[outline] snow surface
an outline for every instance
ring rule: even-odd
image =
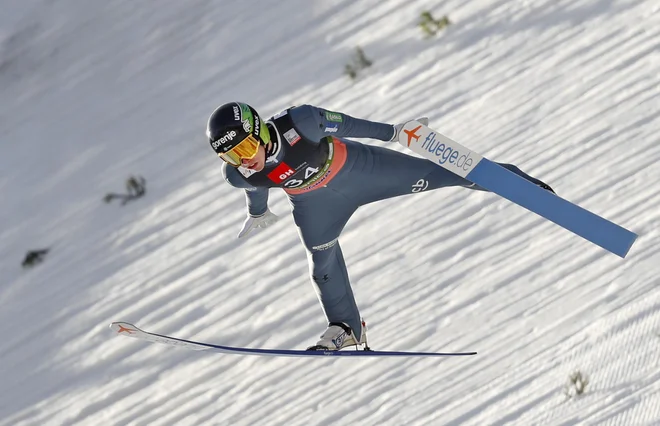
[[[0,255],[0,425],[245,425],[365,424],[370,425],[660,425],[660,165],[660,3],[656,0],[425,0],[347,1],[175,1],[1,0],[0,5]],[[245,216],[243,194],[222,181],[219,162],[204,139],[205,120],[216,105],[242,99],[269,116],[291,105],[309,103],[360,117],[393,123],[428,114],[432,126],[492,160],[510,162],[550,183],[560,195],[641,235],[626,259],[621,259],[495,195],[454,188],[407,196],[363,207],[348,224],[341,241],[360,308],[370,326],[370,345],[383,350],[449,351],[478,350],[476,357],[419,360],[258,358],[194,352],[117,337],[107,328],[111,321],[129,321],[149,331],[233,346],[304,349],[324,330],[325,321],[308,278],[306,260],[283,192],[271,190],[271,209],[284,218],[274,226],[240,242],[235,238]],[[101,201],[106,192],[122,192],[125,179],[133,173],[147,178],[147,196],[122,207]],[[448,14],[453,25],[433,39],[424,39],[416,23],[425,9],[437,17]],[[342,72],[358,44],[375,64],[352,83]],[[586,394],[568,399],[563,387],[575,369],[590,376]],[[43,264],[25,271],[19,266],[27,250],[52,247]]]

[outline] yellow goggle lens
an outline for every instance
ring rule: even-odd
[[[230,150],[224,153],[218,154],[219,157],[231,165],[239,167],[242,163],[242,159],[252,159],[257,155],[259,146],[259,141],[251,134]]]

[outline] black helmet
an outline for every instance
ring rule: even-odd
[[[208,119],[206,133],[210,143],[215,152],[220,155],[226,153],[231,150],[241,142],[251,136],[264,145],[270,143],[270,134],[265,124],[254,109],[250,106],[244,103],[236,102],[231,102],[223,105],[215,109]]]

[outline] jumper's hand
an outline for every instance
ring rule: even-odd
[[[242,238],[248,235],[253,229],[258,228],[265,228],[273,224],[279,220],[279,217],[268,210],[262,215],[258,216],[248,216],[245,221],[241,230],[238,235],[238,238]]]

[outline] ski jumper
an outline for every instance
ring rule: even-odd
[[[286,110],[267,121],[272,143],[264,169],[258,172],[241,167],[236,168],[223,163],[223,173],[226,180],[232,186],[245,189],[248,213],[254,217],[266,213],[269,187],[282,187],[288,195],[295,223],[299,229],[299,235],[308,255],[309,269],[314,287],[328,322],[343,322],[349,325],[356,336],[361,336],[361,318],[352,290],[338,238],[353,213],[362,205],[397,196],[452,186],[461,186],[477,190],[484,190],[469,181],[425,159],[411,156],[383,147],[367,145],[344,138],[368,138],[389,141],[394,137],[394,126],[360,119],[308,105],[304,105]],[[536,184],[542,182],[520,171],[515,165],[497,163]]]

